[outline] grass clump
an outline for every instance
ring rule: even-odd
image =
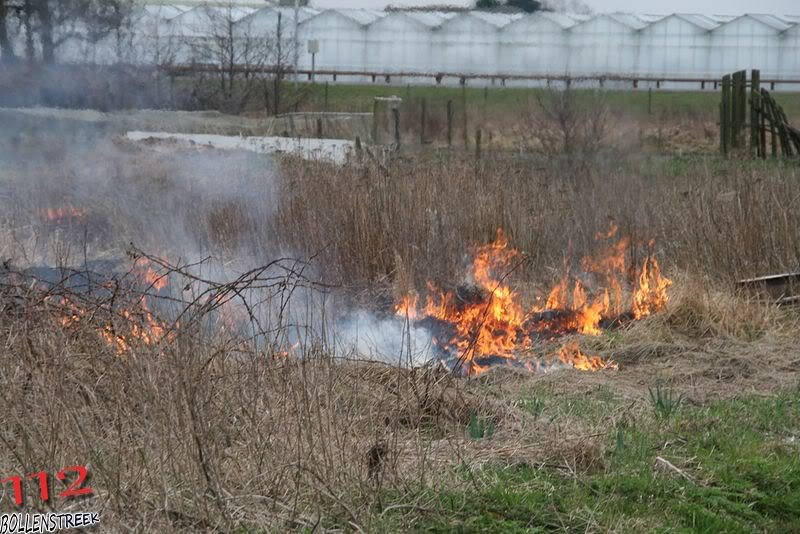
[[[648,391],[650,403],[658,419],[663,421],[667,420],[677,412],[685,397],[681,394],[676,395],[674,391],[664,387],[659,383],[653,388],[648,387]]]

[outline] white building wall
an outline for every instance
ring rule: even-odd
[[[782,42],[779,31],[749,16],[745,15],[723,24],[712,32],[712,41],[708,76],[719,77],[727,73],[736,71],[756,68],[761,70],[762,77],[776,77],[780,75],[782,70],[779,64]]]
[[[368,26],[366,41],[368,70],[379,72],[412,72],[431,73],[435,71],[435,64],[433,60],[433,44],[434,28],[446,20],[433,14],[418,18],[403,12],[393,12]]]
[[[711,46],[711,30],[699,26],[674,15],[652,24],[640,32],[639,75],[646,77],[701,78],[708,72]]]
[[[634,76],[637,70],[639,43],[639,35],[637,30],[622,23],[608,15],[599,15],[589,20],[578,24],[568,30],[569,48],[568,71],[571,76],[584,77],[605,75]]]
[[[485,21],[471,13],[462,13],[444,23],[441,27],[434,31],[432,57],[432,67],[436,72],[483,74],[494,74],[499,73],[499,31],[497,27]]]
[[[562,76],[566,74],[568,65],[567,33],[564,26],[555,22],[547,15],[537,15],[527,16],[511,23],[500,32],[499,43],[499,70],[504,73],[523,75],[543,75]]]
[[[781,48],[779,60],[779,67],[775,77],[782,79],[791,79],[800,80],[800,25],[797,25],[781,34]],[[800,86],[795,86],[796,91]]]
[[[319,52],[316,56],[316,68],[322,70],[365,71],[367,66],[366,27],[357,21],[334,10],[322,12],[318,15],[300,24],[300,40],[304,43],[311,39],[319,40]],[[305,65],[310,65],[310,58],[305,50],[301,50],[301,57]]]

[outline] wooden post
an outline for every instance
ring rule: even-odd
[[[778,152],[778,145],[776,128],[770,104],[769,94],[766,89],[762,89],[762,98],[761,98],[763,110],[769,123],[770,131],[771,153],[772,158],[777,158]]]
[[[730,75],[724,75],[722,81],[722,97],[720,109],[720,122],[721,152],[726,155],[731,147],[730,134],[731,126],[730,121],[731,115],[730,111],[731,103],[731,79]]]
[[[377,99],[373,101],[373,109],[372,132],[372,139],[374,144],[378,144],[378,112],[379,102]]]
[[[759,93],[759,124],[759,138],[761,158],[766,159],[767,158],[766,141],[766,134],[767,120],[763,98],[760,90]]]
[[[453,133],[453,101],[448,99],[447,104],[447,139],[448,147],[452,147]]]
[[[324,91],[324,110],[325,112],[329,111],[329,82],[326,81]]]
[[[750,118],[750,153],[752,158],[758,158],[760,155],[760,136],[759,132],[760,120],[760,70],[753,69],[751,75]]]
[[[480,128],[477,128],[475,134],[476,155],[476,159],[481,159],[481,146],[482,132]]]
[[[322,118],[317,118],[316,121],[316,137],[320,140],[323,136],[323,125]]]
[[[731,119],[731,141],[730,146],[733,148],[739,148],[739,136],[741,125],[739,121],[740,117],[739,112],[739,102],[741,79],[741,73],[737,71],[732,74],[732,87],[730,91],[731,99],[731,111],[730,115]]]
[[[467,151],[469,148],[469,143],[468,120],[467,108],[466,87],[465,82],[462,86],[462,107],[463,133],[464,147]]]
[[[747,120],[747,71],[740,71],[739,83],[738,108],[739,117],[738,119],[739,129],[737,134],[739,138],[739,147],[744,148],[747,144],[746,140],[745,127]]]
[[[394,120],[394,137],[395,143],[398,148],[400,147],[400,113],[399,107],[392,107],[392,113]]]
[[[420,135],[420,144],[425,145],[425,131],[427,119],[427,103],[426,98],[422,98],[421,103],[421,112]]]
[[[648,88],[648,114],[651,115],[652,113],[652,87]]]
[[[771,103],[778,117],[779,126],[782,139],[782,143],[784,146],[784,157],[792,157],[794,151],[791,136],[788,129],[789,125],[788,117],[786,115],[784,111],[774,99],[771,99]]]

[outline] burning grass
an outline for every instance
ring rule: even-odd
[[[449,360],[450,366],[468,375],[484,373],[500,361],[536,372],[561,364],[588,371],[615,367],[614,363],[583,353],[575,340],[562,344],[550,361],[521,358],[522,353],[531,350],[537,341],[557,338],[573,333],[598,336],[604,327],[618,326],[632,320],[640,320],[665,308],[668,301],[667,289],[673,282],[662,275],[656,259],[647,253],[640,267],[629,265],[630,240],[624,237],[594,257],[586,256],[581,262],[583,272],[574,279],[568,271],[541,302],[524,311],[518,293],[509,285],[508,278],[524,262],[519,251],[510,247],[503,230],[498,230],[496,239],[491,243],[475,247],[472,256],[472,264],[466,278],[470,285],[461,286],[454,292],[443,291],[428,283],[429,297],[420,312],[416,294],[405,295],[395,307],[397,314],[429,329],[433,336],[433,343],[443,359]],[[597,236],[599,241],[608,241],[616,236],[618,228],[614,225],[608,231]],[[629,278],[635,283],[629,292],[622,292]],[[630,308],[624,303],[623,294],[632,300]]]

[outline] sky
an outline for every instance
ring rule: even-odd
[[[688,13],[723,14],[741,14],[746,12],[757,13],[788,14],[800,14],[800,0],[668,0],[581,0],[595,12],[609,12],[620,11],[657,14],[681,12]],[[463,5],[467,6],[472,4],[473,0],[311,0],[312,5],[319,8],[341,7],[346,8],[364,8],[383,9],[387,4],[398,5],[415,5],[438,4]]]

